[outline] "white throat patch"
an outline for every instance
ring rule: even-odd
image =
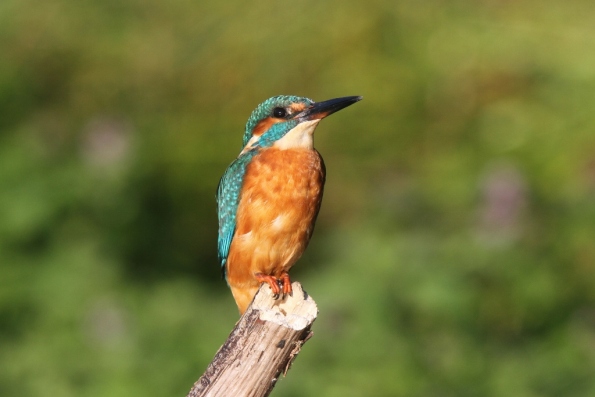
[[[316,127],[320,120],[319,118],[315,120],[306,121],[300,123],[281,138],[274,143],[273,147],[283,150],[284,149],[300,148],[313,149],[313,134]]]

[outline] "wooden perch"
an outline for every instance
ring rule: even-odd
[[[252,303],[236,325],[227,340],[219,350],[201,378],[194,384],[187,397],[208,396],[212,397],[225,396],[241,397],[246,396],[260,397],[269,395],[281,373],[285,375],[302,346],[312,336],[311,327],[318,313],[316,303],[306,293],[298,282],[292,283],[293,295],[282,299],[274,300],[269,285],[261,285]]]

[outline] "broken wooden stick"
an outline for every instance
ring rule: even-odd
[[[312,335],[311,326],[316,318],[318,310],[315,302],[302,288],[298,282],[292,283],[293,295],[275,301],[268,285],[261,286],[252,303],[236,325],[227,340],[219,350],[205,372],[188,393],[187,397],[249,396],[254,397],[268,396],[281,373],[286,374],[302,346]]]

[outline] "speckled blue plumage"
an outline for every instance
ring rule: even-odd
[[[280,123],[273,124],[270,129],[261,135],[257,143],[252,145],[252,149],[241,154],[226,170],[219,183],[217,194],[219,224],[218,243],[218,252],[220,263],[224,270],[236,226],[236,217],[245,173],[250,162],[257,153],[264,148],[271,146],[299,123],[299,120],[288,120]],[[251,139],[253,131],[260,121],[271,116],[273,109],[277,107],[287,108],[293,103],[299,102],[309,105],[314,103],[311,99],[295,96],[277,96],[268,99],[259,105],[252,113],[247,122],[243,140],[244,148]]]

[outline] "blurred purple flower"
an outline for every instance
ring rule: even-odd
[[[129,123],[112,118],[104,117],[100,117],[92,120],[88,123],[83,133],[83,138],[81,150],[83,158],[90,166],[101,168],[109,168],[121,165],[130,157],[132,147],[131,142],[132,129]]]
[[[127,318],[125,310],[114,302],[108,299],[99,299],[88,312],[84,328],[85,333],[90,343],[105,348],[115,348],[122,345],[122,343],[126,341],[129,336],[129,330]]]
[[[479,206],[478,225],[478,237],[483,244],[495,246],[507,245],[517,240],[522,232],[523,222],[523,217],[527,203],[527,189],[525,179],[517,167],[510,163],[500,163],[489,166],[480,183],[481,201]]]

